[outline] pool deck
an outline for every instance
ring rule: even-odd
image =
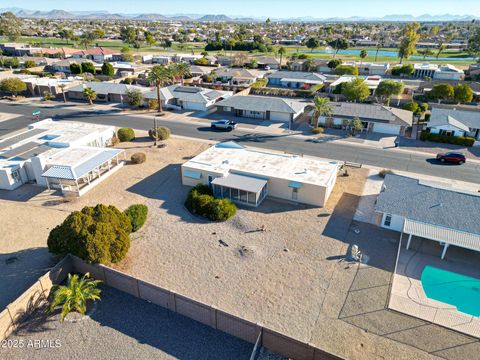
[[[402,242],[395,275],[394,275],[388,308],[406,314],[476,337],[480,339],[480,318],[457,311],[456,307],[451,305],[428,298],[423,290],[420,278],[425,266],[431,266],[480,279],[480,257],[478,253],[468,250],[450,247],[445,260],[440,260],[441,247],[435,242],[415,237],[409,250],[405,250],[406,236]]]

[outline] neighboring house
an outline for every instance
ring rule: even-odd
[[[212,72],[217,70],[218,68],[216,67],[206,66],[190,65],[189,69],[192,76],[193,77],[198,77],[209,74]]]
[[[375,211],[381,215],[380,226],[408,235],[406,247],[409,248],[412,236],[415,236],[438,242],[443,248],[441,259],[445,257],[447,249],[451,245],[473,250],[480,251],[480,218],[478,210],[480,206],[480,197],[478,193],[456,190],[448,186],[441,186],[437,184],[433,184],[420,180],[399,175],[387,174],[381,191],[375,205]]]
[[[478,64],[473,64],[469,66],[468,73],[472,80],[480,80],[480,63],[476,63]]]
[[[173,61],[179,63],[186,63],[191,64],[196,60],[203,58],[203,55],[199,55],[183,54],[175,54],[172,58]]]
[[[41,52],[43,48],[37,47],[33,47],[27,44],[21,43],[1,43],[0,45],[0,49],[4,55],[11,56],[33,56],[33,55]]]
[[[407,128],[412,126],[413,118],[413,113],[409,111],[377,104],[352,103],[348,102],[331,103],[332,116],[327,119],[323,116],[319,116],[319,123],[323,125],[328,125],[328,121],[332,121],[334,126],[339,126],[346,127],[352,119],[359,118],[363,125],[364,131],[371,132],[395,135],[404,135]]]
[[[366,76],[362,77],[370,90],[372,95],[374,95],[375,91],[382,80],[383,79],[379,76]],[[340,85],[341,83],[350,82],[357,78],[359,76],[349,75],[343,75],[336,79],[328,85],[328,91],[332,93],[336,86]]]
[[[146,65],[139,65],[134,63],[126,62],[111,62],[109,63],[113,66],[116,75],[129,75],[140,74],[144,73],[150,69],[150,66]],[[95,68],[101,71],[101,69],[103,64],[98,64]]]
[[[328,67],[328,61],[322,59],[314,58],[310,60],[312,60],[314,64],[314,71],[320,73],[326,73],[328,74],[332,72],[332,69]],[[288,66],[291,71],[312,71],[312,69],[307,69],[305,64],[307,60],[308,59],[298,59],[292,61],[288,63]]]
[[[335,185],[339,164],[335,162],[294,155],[289,155],[264,151],[251,150],[233,142],[227,142],[214,145],[182,165],[182,183],[190,187],[200,183],[211,186],[215,196],[222,198],[228,198],[235,202],[256,208],[266,197],[270,197],[323,207],[326,203]]]
[[[243,68],[219,68],[215,70],[216,76],[217,81],[224,83],[228,83],[230,85],[247,85],[251,84],[257,80],[257,76],[248,70]]]
[[[349,62],[344,62],[343,65],[349,65],[357,68],[359,73],[359,75],[364,75],[375,76],[373,75],[383,76],[386,74],[390,67],[391,66],[387,63],[383,63],[363,62],[358,62],[353,61]]]
[[[268,67],[272,70],[276,70],[280,69],[280,65],[279,60],[278,61],[275,57],[267,56],[262,56],[254,58],[257,62],[257,64],[260,69],[264,69]]]
[[[263,120],[267,120],[287,122],[291,122],[298,118],[302,113],[303,115],[307,103],[279,98],[258,96],[233,96],[217,103],[217,112],[233,116],[258,119]]]
[[[44,48],[41,50],[41,54],[46,57],[53,58],[68,58],[72,57],[74,53],[78,52],[78,49],[63,47],[59,48]]]
[[[190,110],[205,111],[210,109],[220,100],[228,98],[233,95],[233,92],[208,89],[199,87],[183,86],[176,84],[161,89],[161,95],[162,105],[166,107],[183,109],[186,110]],[[156,89],[155,89],[145,94],[145,98],[150,99],[157,99]]]
[[[166,55],[157,55],[150,54],[142,56],[142,63],[151,64],[169,65],[172,61],[172,56]]]
[[[44,66],[48,63],[46,58],[45,57],[29,56],[21,56],[23,57],[18,57],[19,62],[22,66],[24,65],[26,61],[33,61],[35,64],[35,66]]]
[[[82,84],[83,79],[79,77],[71,77],[67,79],[62,79],[46,77],[41,78],[37,77],[22,80],[27,86],[27,88],[32,96],[43,96],[44,92],[49,92],[55,96],[62,94],[62,86],[64,86],[63,91],[66,94],[69,88]]]
[[[454,87],[457,85],[464,84],[468,85],[472,90],[475,97],[480,97],[480,82],[476,81],[446,80],[433,80],[429,81],[423,81],[417,86],[416,92],[420,94],[424,94],[430,92],[435,85],[440,84],[449,84]],[[402,80],[407,84],[410,80]]]
[[[462,70],[458,69],[454,66],[449,64],[444,65],[440,65],[425,63],[423,64],[414,64],[414,72],[413,77],[418,78],[426,78],[426,77],[437,80],[462,80],[465,74]]]
[[[217,64],[228,67],[233,65],[235,61],[235,58],[231,56],[217,56],[216,59]]]
[[[288,71],[277,71],[267,76],[269,86],[279,86],[288,88],[301,89],[308,89],[312,86],[316,85],[321,84],[326,80],[325,76],[315,73],[302,72]]]
[[[113,50],[101,47],[95,47],[87,50],[82,50],[78,51],[73,54],[73,58],[82,58],[91,60],[95,62],[114,61],[121,61],[122,57],[120,52],[116,50]]]
[[[431,133],[452,136],[467,136],[474,137],[476,140],[480,140],[480,112],[476,111],[472,111],[452,109],[447,109],[434,107],[431,112],[430,120],[428,121],[427,126]]]
[[[95,101],[98,102],[104,102],[123,103],[127,94],[129,90],[137,89],[146,94],[146,93],[151,91],[151,89],[143,87],[131,85],[107,82],[86,82],[86,83],[79,85],[71,87],[68,91],[68,99],[73,100],[80,100],[85,101],[84,97],[83,92],[85,88],[90,88],[95,91],[97,97]]]
[[[58,72],[62,72],[66,74],[70,74],[71,73],[70,69],[70,65],[72,64],[76,64],[80,65],[84,62],[89,60],[87,60],[78,58],[70,58],[62,60],[53,63],[45,67],[45,71],[51,72],[53,73]],[[100,66],[101,68],[101,64],[93,64],[97,67]]]
[[[112,143],[112,139],[115,135],[115,127],[75,122],[61,122],[48,119],[33,123],[26,128],[4,138],[0,142],[0,189],[13,190],[26,183],[32,183],[37,185],[54,189],[59,189],[64,193],[73,193],[77,195],[82,195],[123,165],[119,157],[125,150],[105,148]]]

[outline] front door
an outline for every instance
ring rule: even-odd
[[[292,200],[295,200],[295,202],[298,198],[298,189],[296,188],[292,188]]]
[[[212,188],[212,184],[210,183],[213,181],[213,177],[209,175],[208,178],[208,185],[211,189]]]

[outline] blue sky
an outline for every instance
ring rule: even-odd
[[[400,14],[419,15],[427,13],[434,15],[449,13],[462,15],[467,14],[480,16],[480,0],[404,0],[400,1],[386,0],[342,0],[338,1],[326,0],[192,0],[94,0],[69,0],[61,2],[52,0],[1,0],[0,8],[15,7],[21,7],[26,9],[41,10],[61,9],[74,11],[85,10],[107,10],[111,12],[128,13],[150,13],[173,14],[184,13],[237,15],[254,16],[286,17],[311,16],[320,18],[331,17],[368,16],[382,16],[388,14]]]

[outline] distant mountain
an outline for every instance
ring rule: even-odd
[[[155,14],[151,13],[152,14],[142,14],[135,17],[133,19],[137,20],[156,21],[164,20],[168,19],[164,16],[159,14]]]
[[[233,19],[225,15],[205,15],[198,19],[198,21],[203,22],[224,22],[233,21]]]

